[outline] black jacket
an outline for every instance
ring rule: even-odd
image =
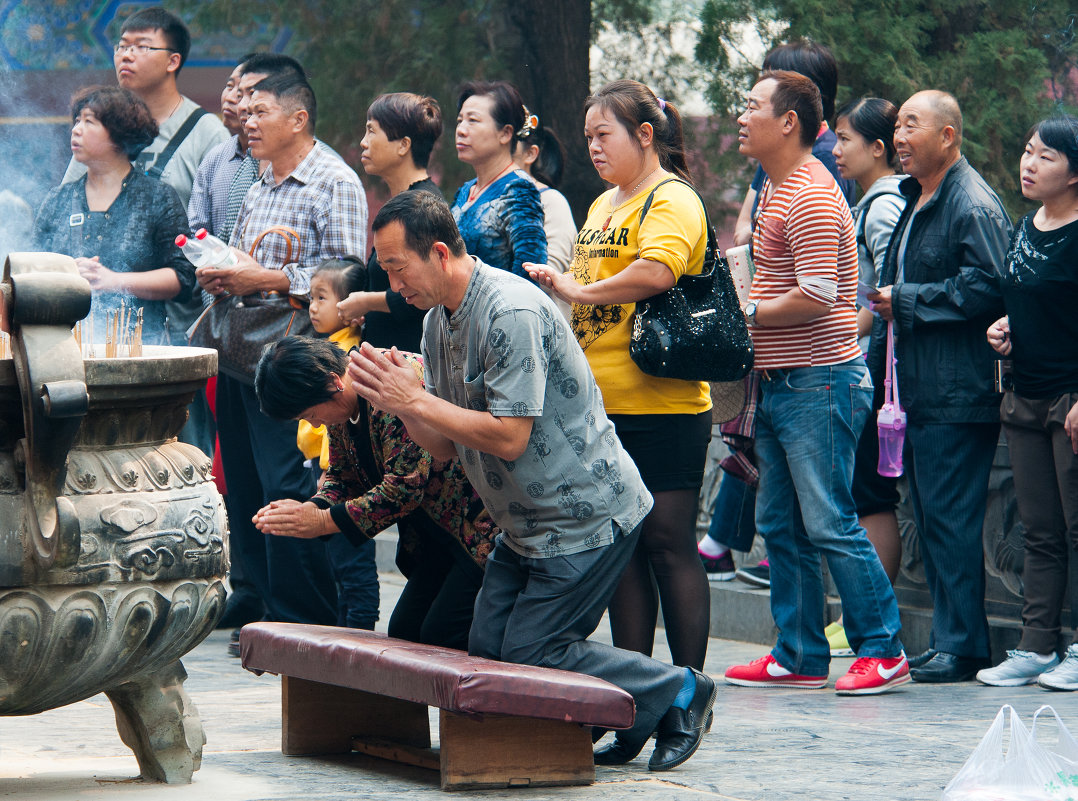
[[[1004,312],[995,274],[1007,251],[1012,224],[998,197],[963,157],[948,170],[936,193],[915,215],[915,207],[922,188],[915,178],[907,178],[899,185],[908,202],[891,237],[880,285],[894,284],[905,228],[911,227],[906,247],[902,282],[893,287],[891,299],[895,322],[900,399],[912,424],[998,422],[1000,395],[994,390],[994,352],[986,342],[986,328]],[[874,375],[880,375],[886,348],[886,323],[877,318],[873,331]]]

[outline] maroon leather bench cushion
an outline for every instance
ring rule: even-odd
[[[572,672],[499,662],[470,656],[465,652],[393,639],[379,633],[355,629],[287,623],[255,623],[243,627],[240,637],[242,667],[255,672],[269,672],[413,701],[464,714],[496,714],[567,721],[616,729],[628,728],[634,720],[634,704],[630,694],[600,679]]]

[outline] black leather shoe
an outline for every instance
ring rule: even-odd
[[[965,657],[938,651],[934,656],[918,668],[910,669],[910,676],[915,682],[932,683],[952,683],[972,680],[980,669],[990,666],[990,660],[982,658]]]
[[[693,668],[696,681],[696,690],[688,709],[670,708],[659,722],[657,730],[657,743],[649,761],[649,771],[664,771],[677,767],[689,759],[699,747],[705,733],[705,727],[717,694],[716,684],[711,678]]]
[[[907,662],[910,668],[917,668],[922,666],[935,656],[938,652],[935,648],[930,648],[915,656],[907,658]]]
[[[644,747],[649,737],[644,738],[638,742],[630,739],[628,735],[623,732],[617,732],[612,742],[594,751],[594,764],[605,766],[614,766],[626,764],[634,759]]]

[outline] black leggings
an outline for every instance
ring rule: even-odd
[[[614,646],[650,655],[653,649],[658,607],[661,602],[668,645],[674,664],[703,670],[708,640],[710,619],[710,589],[705,570],[698,555],[695,526],[702,476],[711,427],[710,412],[698,415],[611,416],[623,444],[636,463],[654,499],[654,506],[644,521],[640,541],[612,599],[609,608]]]

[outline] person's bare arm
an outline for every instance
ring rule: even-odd
[[[580,284],[570,272],[562,273],[547,265],[523,264],[530,276],[541,286],[550,287],[558,297],[568,302],[584,305],[608,305],[630,303],[645,299],[669,289],[675,285],[676,279],[670,268],[663,263],[647,259],[638,259],[623,270],[607,278],[588,284]]]
[[[97,256],[90,258],[79,257],[75,260],[81,276],[89,282],[92,289],[96,291],[126,293],[145,300],[168,300],[179,294],[181,287],[179,279],[174,269],[166,267],[138,272],[124,272],[114,271],[101,264]]]
[[[757,326],[766,328],[795,326],[805,324],[828,314],[832,306],[809,297],[798,288],[794,288],[777,298],[759,301],[756,308],[755,322]]]
[[[758,193],[754,189],[748,189],[737,219],[733,238],[734,246],[748,245],[752,238],[752,210]]]
[[[237,259],[237,264],[226,267],[201,267],[196,270],[196,277],[203,290],[214,295],[225,293],[236,295],[246,295],[261,291],[270,291],[288,295],[291,286],[288,276],[284,271],[265,269],[250,255],[235,248],[230,248]]]

